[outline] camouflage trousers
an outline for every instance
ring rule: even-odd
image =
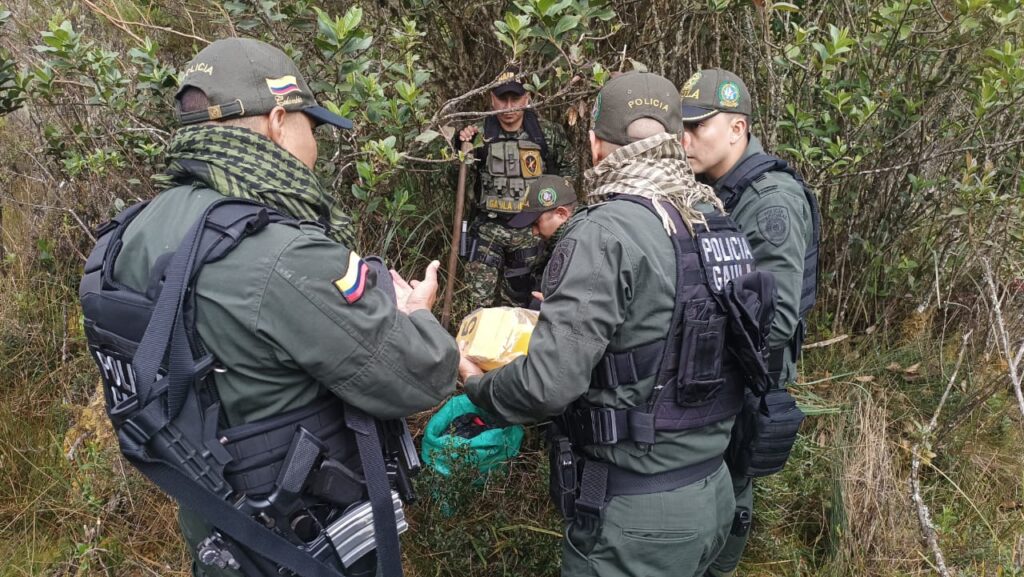
[[[475,235],[465,267],[464,283],[467,288],[469,301],[473,307],[506,306],[528,306],[530,299],[530,291],[537,290],[539,277],[543,270],[541,241],[532,235],[529,228],[517,229],[508,227],[500,220],[482,215],[476,219],[473,228]]]

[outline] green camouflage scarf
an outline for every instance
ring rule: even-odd
[[[294,156],[263,135],[239,126],[207,124],[181,127],[173,137],[168,150],[169,163],[165,172],[154,176],[153,180],[160,186],[166,188],[199,182],[225,196],[255,200],[297,219],[315,221],[327,227],[327,236],[353,249],[354,233],[351,219],[334,204],[312,171]]]
[[[670,235],[675,233],[675,226],[660,203],[666,201],[678,210],[692,235],[694,223],[707,224],[704,214],[696,208],[698,204],[705,203],[710,204],[724,214],[724,207],[711,187],[697,182],[680,143],[674,134],[661,133],[619,148],[585,173],[587,188],[592,191],[588,194],[588,202],[592,204],[605,201],[612,194],[629,194],[644,197],[652,200],[666,230]]]

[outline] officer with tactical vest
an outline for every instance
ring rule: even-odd
[[[109,413],[126,457],[180,504],[180,525],[194,559],[194,575],[372,575],[378,563],[386,575],[401,575],[398,532],[407,527],[401,503],[411,497],[407,474],[418,465],[402,417],[434,406],[453,391],[458,355],[453,339],[430,313],[437,290],[437,262],[429,264],[424,280],[410,284],[372,257],[362,258],[352,249],[351,221],[335,207],[313,172],[318,150],[313,130],[320,123],[348,129],[351,123],[319,106],[295,64],[284,52],[257,40],[233,38],[210,43],[187,67],[175,103],[181,126],[167,147],[168,169],[155,180],[166,189],[148,203],[128,209],[100,231],[98,246],[90,257],[80,289],[89,348],[102,371]]]
[[[734,497],[723,455],[748,382],[734,349],[755,362],[770,320],[774,289],[770,276],[756,272],[746,239],[724,212],[712,189],[695,181],[678,138],[682,127],[676,86],[654,73],[632,72],[613,78],[601,90],[594,105],[590,145],[594,167],[586,172],[589,205],[572,215],[556,245],[540,286],[545,298],[527,355],[485,375],[464,356],[460,364],[466,392],[477,406],[510,423],[536,422],[555,418],[550,434],[552,499],[569,522],[563,543],[562,575],[691,577],[703,573],[724,542],[733,518]],[[731,310],[747,321],[752,330],[738,337]],[[752,303],[766,303],[763,309],[751,310]]]
[[[682,140],[690,165],[700,181],[712,186],[730,214],[746,235],[759,270],[773,272],[779,289],[775,317],[768,340],[769,350],[768,363],[772,387],[782,387],[796,380],[796,364],[804,334],[806,316],[816,300],[817,259],[820,230],[817,201],[798,174],[782,160],[766,154],[759,140],[749,132],[752,102],[744,82],[732,72],[716,68],[698,71],[686,82],[680,93],[685,131]],[[737,505],[734,524],[727,544],[708,572],[715,577],[733,575],[746,543],[751,522],[753,497],[751,477],[743,471],[733,470]]]
[[[500,114],[489,116],[481,123],[463,128],[457,137],[461,142],[472,142],[482,132],[482,144],[474,150],[476,173],[474,189],[477,196],[475,215],[468,228],[465,270],[470,302],[477,306],[509,305],[526,306],[535,287],[543,246],[525,230],[509,227],[508,220],[520,212],[528,185],[544,173],[573,178],[576,174],[576,155],[562,128],[541,118],[530,107],[531,95],[517,78],[519,68],[511,65],[497,78],[500,83],[490,91],[490,108]]]

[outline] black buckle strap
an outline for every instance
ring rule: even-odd
[[[568,434],[574,445],[582,446],[593,445],[612,445],[629,440],[639,443],[653,444],[655,440],[654,415],[640,409],[585,408],[570,411],[565,416]]]
[[[659,367],[665,340],[661,339],[625,352],[613,353],[606,353],[599,361],[592,374],[592,388],[613,389],[621,385],[634,384],[644,379],[655,375]]]

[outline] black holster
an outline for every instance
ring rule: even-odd
[[[547,434],[550,472],[549,479],[549,493],[555,507],[562,515],[564,519],[569,520],[575,517],[575,503],[578,491],[578,469],[579,457],[573,450],[571,442],[558,425],[553,423],[549,426]]]

